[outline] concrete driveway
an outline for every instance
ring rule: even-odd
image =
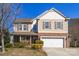
[[[43,48],[45,52],[46,52],[48,56],[79,56],[79,48]]]

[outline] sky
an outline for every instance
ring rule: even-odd
[[[45,11],[50,9],[53,8],[57,9],[59,11],[67,17],[70,18],[79,18],[79,3],[26,3],[24,4],[25,3],[21,4],[21,9],[19,14],[17,18],[32,18],[32,19],[39,15]]]

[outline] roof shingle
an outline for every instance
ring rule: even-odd
[[[33,22],[32,19],[17,19],[13,22],[16,23],[32,23]]]
[[[37,33],[31,32],[14,32],[9,34],[13,35],[37,35]]]

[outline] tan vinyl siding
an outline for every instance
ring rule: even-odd
[[[48,30],[44,29],[43,30],[43,25],[44,27],[43,22],[45,20],[39,20],[38,23],[38,33],[68,33],[68,21],[64,21],[62,18],[62,21],[59,22],[63,22],[63,29],[55,29],[55,25],[53,24],[57,21],[54,19],[52,19],[50,20],[51,24],[51,29],[46,29]]]

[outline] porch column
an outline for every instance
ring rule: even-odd
[[[21,36],[20,34],[20,43],[22,41]]]
[[[31,35],[30,37],[30,48],[31,46],[32,42],[31,39]]]
[[[13,37],[15,36],[11,35],[10,38],[10,43],[14,44],[13,43]]]

